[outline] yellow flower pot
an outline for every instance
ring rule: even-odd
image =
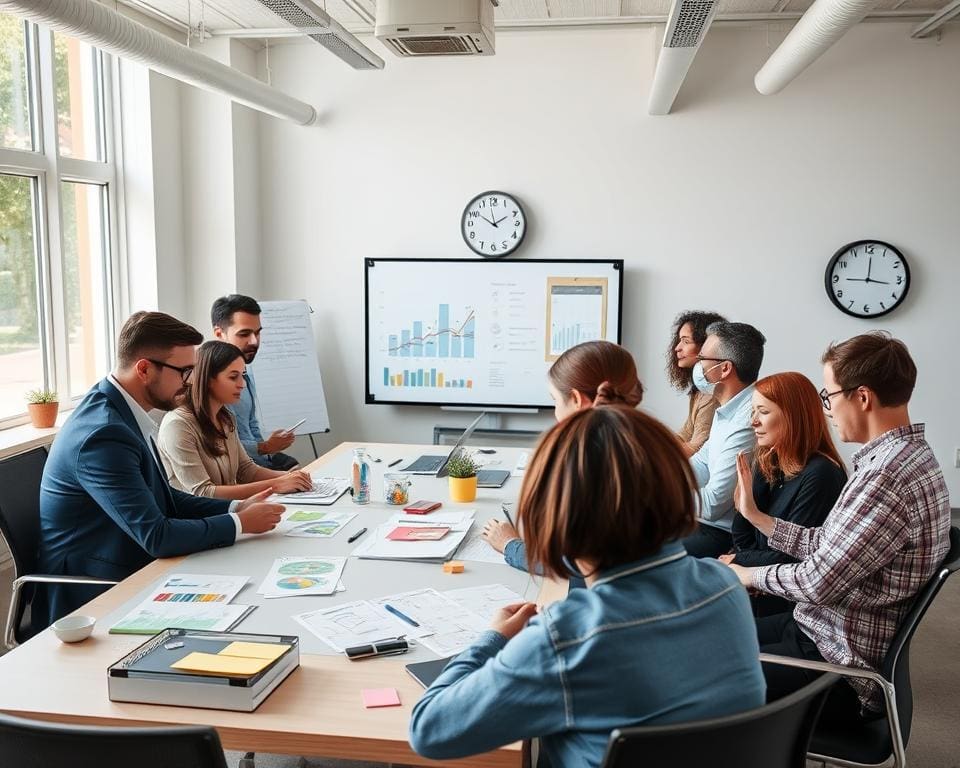
[[[475,500],[477,495],[477,478],[475,474],[474,476],[466,478],[461,478],[449,477],[449,487],[451,500],[455,502],[471,502]]]

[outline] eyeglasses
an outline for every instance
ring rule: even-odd
[[[828,392],[825,387],[818,392],[824,409],[830,412],[831,408],[831,398],[839,394],[854,391],[860,387],[851,387],[837,390],[833,392]]]
[[[145,358],[150,362],[158,367],[171,369],[179,373],[184,384],[187,384],[194,370],[195,366],[178,367],[164,362],[148,358]]]
[[[699,362],[709,361],[712,362],[716,362],[720,363],[727,362],[727,358],[719,358],[705,357],[698,354],[695,359]]]

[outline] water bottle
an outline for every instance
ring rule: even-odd
[[[371,469],[370,462],[367,457],[365,448],[355,448],[353,452],[352,477],[352,499],[355,504],[369,504],[371,499],[371,489],[370,485]]]

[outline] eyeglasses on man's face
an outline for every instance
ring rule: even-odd
[[[818,392],[824,409],[830,412],[831,408],[831,398],[837,395],[858,389],[860,387],[852,387],[837,390],[832,392],[828,392],[825,387]]]
[[[148,362],[162,368],[168,368],[177,372],[180,374],[183,384],[187,384],[194,370],[195,366],[191,365],[182,367],[176,366],[165,362],[147,358]]]

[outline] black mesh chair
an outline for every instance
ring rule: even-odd
[[[678,768],[682,766],[709,766],[713,768],[804,768],[810,737],[829,689],[840,677],[824,674],[796,692],[758,708],[730,716],[681,724],[661,726],[640,726],[613,730],[601,768]]]
[[[39,447],[0,461],[0,533],[12,555],[16,577],[14,581],[4,637],[7,648],[12,648],[45,628],[45,621],[36,620],[30,608],[34,593],[33,585],[39,583],[83,583],[95,585],[114,585],[115,581],[76,576],[45,575],[36,573],[40,531],[39,492],[47,451]]]
[[[927,584],[918,594],[910,611],[905,617],[878,672],[859,668],[765,654],[761,654],[761,661],[777,663],[874,681],[882,690],[886,707],[886,718],[859,724],[820,722],[811,741],[809,759],[829,764],[859,768],[886,765],[893,757],[893,768],[903,768],[907,762],[905,752],[911,731],[913,704],[909,662],[910,644],[921,620],[948,577],[960,568],[960,528],[952,527],[950,531],[950,549],[943,563]]]
[[[8,768],[151,768],[226,768],[225,757],[216,731],[210,727],[193,726],[187,727],[129,728],[69,725],[34,721],[0,714],[0,764]]]

